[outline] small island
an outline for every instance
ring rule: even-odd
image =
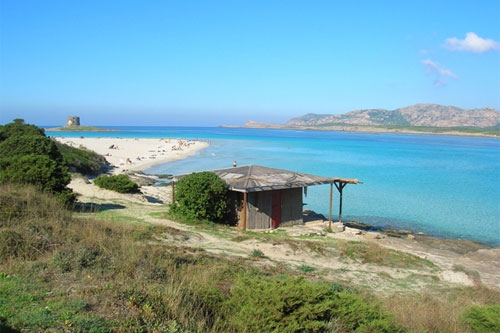
[[[98,127],[92,126],[81,126],[80,123],[80,117],[76,116],[68,116],[67,119],[66,125],[61,127],[53,128],[46,129],[46,131],[50,131],[73,132],[113,132],[117,131],[117,130]]]

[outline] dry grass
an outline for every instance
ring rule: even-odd
[[[464,325],[461,316],[466,309],[473,305],[482,305],[500,304],[500,292],[489,289],[483,286],[471,287],[447,290],[438,295],[427,294],[419,295],[406,295],[404,296],[394,295],[383,300],[384,308],[391,312],[395,315],[396,322],[402,327],[414,332],[469,332],[469,328]]]
[[[0,185],[0,234],[9,237],[8,233],[14,231],[21,235],[21,241],[13,247],[2,247],[0,266],[2,273],[17,275],[22,283],[51,291],[40,295],[43,300],[30,304],[43,321],[48,315],[45,311],[46,302],[62,302],[75,299],[81,300],[86,305],[65,319],[71,323],[91,314],[104,322],[107,327],[117,331],[181,331],[185,329],[189,331],[219,332],[228,330],[220,304],[229,296],[236,276],[243,273],[250,275],[257,271],[245,259],[227,260],[208,255],[205,251],[184,247],[170,246],[161,240],[163,234],[175,235],[180,232],[174,228],[100,221],[89,218],[75,218],[50,196],[38,193],[32,188]],[[478,286],[477,287],[446,290],[440,294],[393,296],[382,300],[385,309],[393,313],[399,325],[415,332],[464,332],[468,329],[461,324],[460,316],[469,305],[500,304],[500,293]],[[338,242],[330,247],[327,243],[290,239],[275,238],[267,240],[286,243],[294,250],[308,250],[322,255],[327,251],[336,251],[353,260],[402,267],[429,267],[423,259],[398,253],[370,243]],[[62,330],[61,318],[67,312],[63,306],[60,314],[54,311],[54,321],[50,324]],[[27,293],[21,284],[9,301],[16,305],[15,293]],[[270,270],[258,272],[269,276],[281,274]],[[95,320],[94,325],[100,325],[101,321]],[[18,320],[26,319],[20,313]]]
[[[364,263],[368,263],[397,268],[421,269],[432,268],[436,266],[431,262],[414,255],[386,248],[372,242],[363,242],[345,241],[343,242],[338,242],[337,247],[341,257],[346,257],[352,260]]]

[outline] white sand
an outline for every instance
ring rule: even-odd
[[[67,138],[55,137],[57,141],[70,145],[77,148],[82,147],[86,148],[104,156],[109,163],[116,167],[112,173],[120,173],[126,170],[133,170],[137,171],[146,169],[155,164],[168,162],[185,158],[208,146],[207,142],[185,140],[169,139],[155,139],[143,138],[137,139],[115,138]]]

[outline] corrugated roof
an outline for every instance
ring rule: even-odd
[[[266,167],[255,165],[250,165],[209,171],[214,173],[227,182],[230,190],[242,192],[252,192],[304,187],[314,185],[329,184],[336,182],[341,182],[354,184],[358,183],[358,179],[349,179],[325,177]],[[175,181],[187,175],[174,176]]]

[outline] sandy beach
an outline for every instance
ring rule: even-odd
[[[118,174],[127,171],[139,171],[144,170],[156,164],[168,162],[185,158],[208,146],[207,142],[187,140],[171,139],[158,139],[142,138],[138,139],[130,138],[68,138],[56,137],[55,139],[60,142],[78,148],[82,147],[93,151],[104,156],[109,163],[115,167],[111,173]]]

